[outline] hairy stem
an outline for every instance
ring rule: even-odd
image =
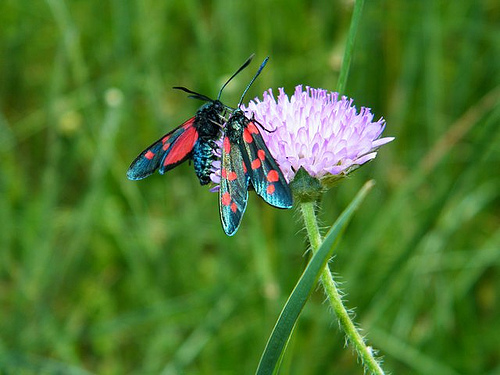
[[[321,274],[321,282],[328,299],[329,303],[333,310],[337,318],[342,329],[345,333],[348,339],[360,357],[365,368],[369,373],[380,375],[385,374],[379,363],[374,356],[373,349],[367,345],[365,341],[357,329],[342,301],[341,295],[333,278],[333,276],[327,264]],[[301,211],[313,254],[320,247],[322,240],[320,233],[314,208],[314,202],[304,202],[300,204]]]

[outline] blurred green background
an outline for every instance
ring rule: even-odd
[[[222,101],[233,106],[262,59],[270,54],[270,62],[249,93],[248,99],[270,88],[284,87],[290,95],[296,83],[335,90],[352,10],[352,1],[275,1],[45,0],[0,0],[0,373],[5,374],[133,374],[252,374],[279,312],[307,262],[305,234],[297,211],[274,210],[252,195],[240,230],[234,238],[225,237],[220,226],[216,195],[200,187],[190,165],[134,183],[124,176],[130,162],[147,145],[192,115],[200,103],[170,88],[179,84],[214,97],[222,83],[254,51],[256,61],[226,88]],[[373,177],[378,183],[352,221],[331,264],[361,329],[383,358],[385,369],[395,374],[500,374],[500,217],[499,213],[500,109],[500,3],[495,0],[434,1],[374,0],[365,4],[345,94],[387,120],[386,135],[397,139],[381,149],[378,158],[325,195],[321,205],[322,224],[329,227],[365,181]],[[362,367],[348,347],[318,288],[302,313],[283,363],[282,374],[363,374]]]

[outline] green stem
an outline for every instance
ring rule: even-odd
[[[354,43],[357,31],[361,17],[362,10],[364,5],[364,0],[356,0],[354,6],[352,18],[348,35],[342,64],[341,69],[337,83],[337,87],[336,90],[341,94],[345,94],[345,89],[348,75],[354,47]]]
[[[327,263],[321,274],[321,281],[325,292],[328,298],[330,304],[337,318],[349,341],[354,347],[367,371],[372,374],[383,375],[384,372],[374,356],[372,348],[367,346],[363,338],[355,326],[347,310],[343,304],[342,299],[331,272]],[[317,251],[323,241],[320,234],[314,207],[314,202],[302,202],[300,205],[303,218],[313,253]]]

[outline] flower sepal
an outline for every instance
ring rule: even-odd
[[[337,175],[328,174],[320,178],[320,183],[325,191],[326,191],[334,187],[342,180],[347,177],[347,174],[343,174]]]
[[[345,178],[347,178],[349,175],[360,167],[359,165],[352,165],[351,167],[344,171],[339,174],[332,174],[328,173],[321,177],[319,179],[320,182],[325,191],[330,189],[338,185],[339,182]]]
[[[300,169],[296,172],[293,180],[289,184],[291,189],[293,193],[294,199],[296,203],[314,202],[319,200],[321,196],[326,190],[318,179],[313,177],[301,166]]]

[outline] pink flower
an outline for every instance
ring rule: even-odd
[[[382,118],[373,122],[373,115],[369,108],[362,107],[358,112],[353,104],[353,100],[343,96],[339,100],[339,93],[307,87],[304,92],[302,85],[298,85],[290,99],[286,94],[283,88],[279,88],[279,94],[276,100],[271,89],[263,93],[263,99],[256,98],[246,106],[241,106],[248,118],[254,117],[262,127],[260,132],[288,182],[293,181],[296,173],[302,166],[311,177],[324,181],[335,180],[348,174],[355,169],[376,157],[378,148],[383,145],[392,141],[394,137],[381,137],[386,121]],[[213,165],[212,181],[217,184],[220,182],[220,161],[215,161]],[[220,150],[214,150],[215,154],[220,158]],[[218,191],[218,186],[211,190]]]
[[[339,101],[339,93],[307,87],[305,92],[300,84],[290,99],[281,87],[279,93],[276,101],[271,90],[264,92],[262,101],[257,98],[250,102],[244,110],[249,118],[253,116],[266,129],[260,132],[288,181],[292,181],[297,171],[302,167],[313,177],[320,179],[328,175],[346,175],[354,169],[376,157],[378,147],[392,141],[394,137],[380,138],[386,123],[382,118],[375,122],[369,108],[362,107],[358,113],[352,99],[342,96]]]

